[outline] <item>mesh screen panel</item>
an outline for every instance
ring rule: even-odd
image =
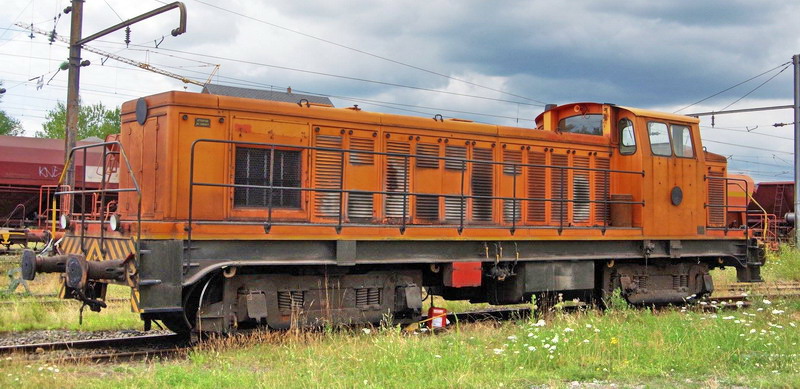
[[[271,150],[260,148],[237,147],[235,165],[235,185],[247,185],[270,186],[270,162]],[[272,165],[272,187],[300,187],[301,161],[301,151],[285,150],[274,150],[275,161]],[[269,207],[270,189],[263,188],[234,188],[234,206],[241,207]],[[295,208],[300,208],[300,191],[292,189],[272,189],[272,207]]]

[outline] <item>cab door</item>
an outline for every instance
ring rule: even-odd
[[[704,220],[702,181],[702,173],[699,168],[699,150],[696,149],[698,133],[696,123],[679,122],[657,118],[643,118],[646,137],[649,144],[649,157],[644,160],[645,180],[645,215],[645,235],[674,237],[695,235],[702,231]]]

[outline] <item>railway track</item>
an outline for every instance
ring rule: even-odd
[[[80,304],[80,301],[72,299],[49,298],[54,296],[44,295],[46,296],[36,296],[24,297],[19,299],[9,300],[0,300],[0,307],[7,306],[11,306],[29,303],[48,305],[73,304]],[[105,300],[108,303],[128,302],[131,300],[127,298],[113,298]]]
[[[0,355],[7,355],[13,359],[81,363],[97,363],[120,362],[177,356],[187,351],[192,345],[188,337],[176,334],[158,334],[123,337],[38,343],[0,346]],[[700,304],[697,308],[706,310],[747,308],[750,304],[749,300],[755,298],[793,298],[800,297],[800,282],[763,283],[759,284],[732,284],[720,285],[713,296],[703,300],[712,304]],[[451,324],[491,320],[500,321],[526,317],[532,313],[529,306],[520,305],[508,307],[495,307],[473,311],[448,313],[447,318]],[[578,309],[586,305],[567,305],[565,309]],[[727,304],[723,302],[738,302],[734,304]],[[428,319],[423,316],[423,323]]]
[[[31,303],[35,304],[50,305],[73,304],[77,305],[81,303],[80,301],[72,299],[46,298],[42,298],[38,296],[33,298],[25,298],[13,300],[0,300],[0,307],[4,306],[8,306]],[[104,300],[108,303],[114,303],[127,302],[131,299],[122,298],[116,298]]]
[[[0,355],[7,355],[13,359],[29,359],[43,361],[90,363],[111,362],[119,362],[148,359],[176,355],[186,350],[190,344],[187,337],[179,334],[158,334],[150,335],[96,339],[75,340],[0,346]]]
[[[714,293],[708,299],[720,301],[745,301],[749,297],[784,298],[795,298],[800,297],[800,282],[795,281],[791,282],[766,282],[757,284],[745,283],[741,283],[723,284],[716,287]]]

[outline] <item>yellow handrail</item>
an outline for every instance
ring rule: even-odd
[[[764,226],[762,234],[762,236],[767,236],[767,234],[769,230],[769,219],[768,214],[766,211],[760,204],[751,194],[747,193],[747,195],[753,203],[757,205],[761,210],[763,212],[764,220]]]

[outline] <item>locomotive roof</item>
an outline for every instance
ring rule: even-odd
[[[263,111],[271,105],[289,115],[300,115],[310,118],[318,118],[330,120],[357,121],[364,124],[387,125],[403,128],[434,128],[438,130],[469,134],[499,135],[509,138],[533,138],[556,141],[563,140],[565,135],[551,131],[541,131],[541,121],[545,113],[557,110],[572,110],[575,105],[593,107],[591,111],[598,110],[604,104],[596,103],[575,103],[563,105],[537,115],[535,127],[514,127],[502,125],[476,122],[454,118],[450,118],[431,121],[430,117],[411,116],[367,111],[363,111],[357,107],[337,108],[328,105],[314,104],[318,109],[307,110],[305,104],[298,104],[299,99],[290,102],[271,99],[259,99],[251,97],[177,91],[169,91],[154,95],[146,96],[150,108],[171,105],[179,105],[248,111]],[[686,116],[626,107],[619,107],[628,110],[635,114],[689,123],[697,123],[698,119]],[[607,144],[609,138],[583,134],[567,134],[570,142],[577,144]],[[123,123],[133,120],[133,114],[135,110],[136,99],[122,104],[122,119]],[[298,98],[297,94],[291,96]]]
[[[313,104],[327,105],[332,107],[333,105],[330,99],[326,97],[295,93],[290,91],[286,92],[267,90],[246,88],[212,84],[205,84],[202,93],[235,97],[239,97],[281,102],[296,103],[301,100],[304,99]]]
[[[622,106],[615,106],[618,108],[626,110],[638,116],[653,117],[661,118],[666,120],[684,122],[697,124],[699,123],[699,119],[695,117],[680,115],[658,111]],[[551,111],[567,111],[572,110],[573,107],[578,106],[595,106],[595,107],[603,105],[603,104],[591,102],[575,102],[557,106],[551,109]],[[535,117],[537,125],[540,123],[544,112]]]
[[[658,111],[636,108],[620,106],[620,108],[627,110],[638,116],[657,117],[673,121],[678,121],[692,123],[697,124],[700,122],[699,118],[695,117],[675,114]]]

